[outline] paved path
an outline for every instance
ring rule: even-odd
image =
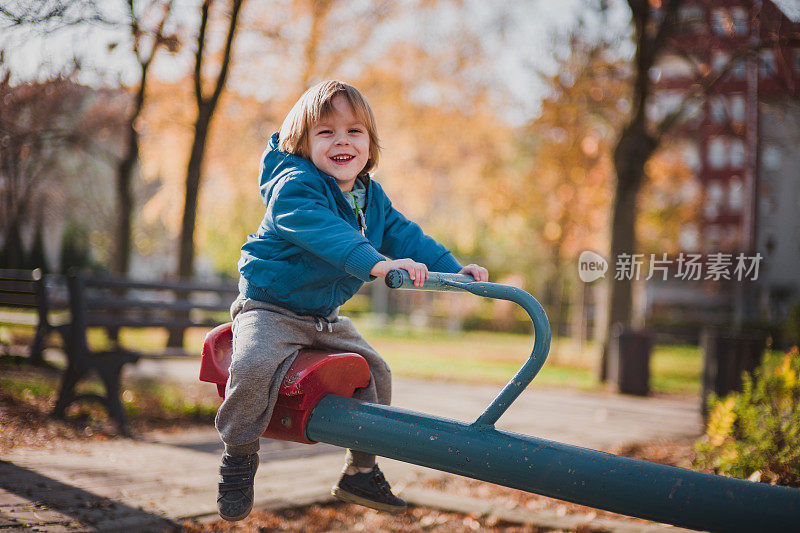
[[[137,439],[113,439],[106,441],[71,442],[41,449],[15,448],[3,456],[0,465],[0,533],[11,531],[149,531],[161,531],[172,521],[215,513],[217,466],[222,447],[213,428],[172,434],[150,434]],[[697,400],[643,398],[557,389],[540,390],[533,387],[524,393],[500,419],[497,428],[596,449],[607,449],[621,444],[657,438],[696,436],[702,430]],[[261,465],[256,484],[257,505],[267,509],[324,500],[342,465],[342,451],[326,444],[310,446],[262,439]],[[400,407],[464,421],[473,421],[497,393],[500,387],[481,386],[396,379],[393,403]],[[182,380],[195,379],[198,362],[165,362],[141,361],[135,372]],[[402,490],[421,476],[440,475],[432,470],[383,459],[380,463],[396,489]],[[409,489],[404,497],[421,503],[448,497]],[[633,523],[601,524],[612,531],[653,531]],[[563,517],[538,517],[553,527],[575,527],[575,516],[568,525]],[[213,385],[198,384],[214,394]],[[462,498],[459,505],[476,505]]]

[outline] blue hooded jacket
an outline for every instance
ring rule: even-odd
[[[280,306],[299,314],[324,317],[352,297],[365,282],[375,278],[369,273],[376,263],[387,258],[409,258],[425,264],[432,271],[457,273],[462,267],[449,250],[424,233],[416,223],[410,221],[395,209],[379,184],[366,177],[360,178],[368,190],[365,208],[366,230],[364,236],[360,233],[356,216],[334,178],[319,170],[310,160],[279,150],[277,132],[271,138],[260,165],[260,193],[266,212],[257,233],[249,235],[247,241],[242,247],[238,268],[241,275],[240,290],[244,296]]]

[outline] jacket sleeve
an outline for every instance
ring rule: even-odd
[[[433,272],[457,273],[463,268],[448,249],[423,232],[419,225],[409,220],[392,206],[391,202],[386,196],[384,215],[385,225],[382,245],[378,252],[393,258],[410,258],[415,261],[423,263]]]
[[[274,229],[281,237],[314,254],[340,269],[364,281],[368,281],[373,278],[369,273],[374,265],[385,258],[370,244],[368,240],[344,220],[331,211],[324,193],[317,188],[300,172],[286,177],[273,188],[266,203],[267,217],[274,225]]]

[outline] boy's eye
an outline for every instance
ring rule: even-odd
[[[317,134],[331,134],[332,132],[332,131],[327,129],[323,129],[318,131]]]
[[[349,130],[349,133],[363,133],[362,130],[361,130],[357,128],[354,128]]]

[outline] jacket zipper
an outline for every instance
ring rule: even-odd
[[[352,208],[351,208],[344,195],[345,193],[339,188],[338,183],[334,185],[339,194],[336,201],[340,208],[345,206],[345,211],[349,212],[349,221],[353,226],[352,222],[355,221],[355,227],[364,237],[368,226],[367,224],[366,217],[368,209],[370,196],[370,192],[369,179],[365,185],[366,193],[365,203],[363,212],[364,222],[363,231],[359,222],[358,216]]]

